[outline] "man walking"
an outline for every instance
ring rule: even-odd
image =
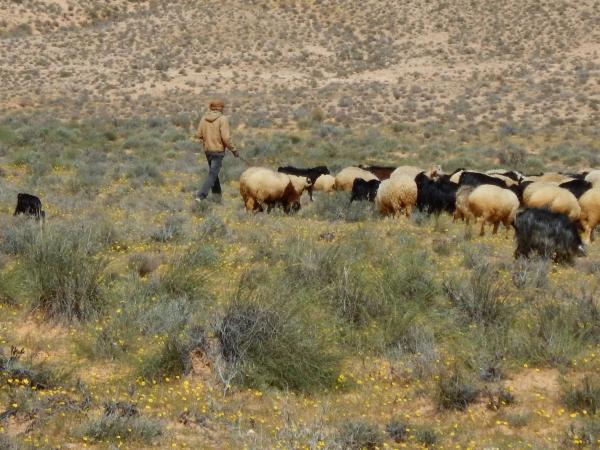
[[[223,112],[225,105],[223,100],[212,100],[209,105],[210,111],[202,117],[197,130],[196,137],[203,141],[203,145],[209,168],[208,175],[196,196],[196,201],[200,202],[207,198],[210,189],[214,195],[221,195],[221,187],[219,178],[219,174],[225,154],[225,150],[229,149],[235,157],[239,157],[239,153],[234,148],[231,142],[230,130],[228,120]]]

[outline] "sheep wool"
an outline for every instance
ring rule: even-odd
[[[600,188],[600,170],[592,170],[585,176],[585,180],[591,182],[595,189],[596,188]]]
[[[594,240],[593,231],[596,226],[600,224],[600,188],[592,188],[585,192],[579,199],[579,203],[581,208],[580,221],[581,226],[583,229],[582,239],[585,244],[589,244]]]
[[[470,212],[468,202],[468,198],[475,188],[474,186],[465,185],[459,188],[456,194],[455,211],[453,215],[453,221],[456,221],[456,219],[465,220],[468,225],[472,216]]]
[[[408,175],[398,175],[382,182],[379,187],[375,200],[376,207],[382,215],[388,215],[399,216],[403,209],[405,214],[409,218],[413,208],[416,204],[418,191],[415,179]]]
[[[500,223],[505,225],[507,237],[511,225],[515,219],[516,213],[519,207],[519,201],[515,193],[510,190],[493,185],[484,184],[477,187],[471,192],[467,199],[469,212],[473,217],[482,219],[480,235],[483,236],[485,232],[485,223],[493,224],[493,233],[496,234]]]
[[[379,180],[376,176],[370,172],[360,168],[356,167],[347,167],[338,173],[335,178],[335,189],[348,192],[351,192],[354,181],[356,178],[360,178],[366,181],[375,180]]]
[[[291,207],[299,207],[299,200],[304,190],[310,186],[310,180],[306,178],[293,176],[277,172],[261,167],[252,167],[244,171],[240,177],[240,193],[244,202],[245,206],[248,211],[262,211],[265,205],[269,209],[274,206],[279,205],[283,206],[284,210],[289,211]]]
[[[413,179],[420,173],[425,171],[421,168],[413,166],[400,166],[391,173],[390,178],[394,178],[400,176],[407,176]]]
[[[335,178],[331,175],[326,174],[324,175],[320,175],[316,180],[314,184],[314,190],[324,192],[331,192],[335,190]]]
[[[581,209],[576,197],[572,193],[565,189],[557,186],[545,186],[535,190],[526,199],[524,194],[524,205],[531,208],[545,208],[551,211],[561,213],[567,215],[571,221],[579,220]]]

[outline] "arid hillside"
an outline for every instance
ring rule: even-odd
[[[225,2],[175,0],[168,1],[1,0],[0,5],[0,109],[7,111],[39,109],[51,110],[65,118],[88,116],[172,115],[199,111],[209,97],[219,94],[230,99],[236,119],[253,126],[293,121],[319,107],[327,119],[341,123],[408,122],[441,122],[459,127],[478,121],[528,122],[536,125],[566,121],[594,123],[600,118],[600,1],[440,1],[347,0],[301,1],[234,0]]]

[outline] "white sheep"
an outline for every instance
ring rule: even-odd
[[[592,188],[585,192],[579,199],[579,203],[581,208],[580,223],[583,230],[583,234],[582,238],[585,244],[588,244],[594,240],[593,232],[595,227],[600,223],[600,188]]]
[[[370,172],[360,168],[356,167],[347,167],[342,170],[336,175],[335,180],[335,189],[348,192],[352,192],[352,187],[355,179],[360,178],[366,181],[375,180],[379,180],[376,176]]]
[[[382,181],[378,189],[375,199],[376,206],[382,215],[388,215],[399,216],[403,209],[405,214],[409,218],[413,208],[416,204],[417,198],[417,186],[415,180],[408,175],[398,175],[398,176]]]
[[[468,211],[467,217],[482,218],[480,234],[482,237],[485,233],[485,223],[493,224],[493,234],[496,234],[500,223],[504,224],[507,237],[509,232],[510,226],[514,220],[519,206],[519,200],[515,193],[508,189],[493,185],[485,184],[475,188],[467,197]]]
[[[410,178],[414,179],[419,173],[424,172],[430,178],[434,178],[440,175],[444,175],[442,169],[440,165],[433,165],[428,171],[422,170],[424,169],[414,166],[400,166],[393,171],[390,175],[390,178],[392,178],[403,175],[409,176]]]
[[[594,188],[600,188],[600,170],[592,170],[585,176],[585,180],[591,183],[593,183],[592,184]]]
[[[284,211],[297,210],[300,206],[299,200],[304,190],[311,186],[311,182],[309,178],[295,176],[277,172],[263,167],[251,167],[244,171],[240,177],[240,193],[244,202],[245,206],[248,211],[263,211],[265,206],[269,210],[273,207],[279,205],[283,207]]]
[[[331,192],[335,190],[335,177],[329,174],[325,174],[319,176],[314,183],[313,190],[317,191],[326,192]]]
[[[581,212],[581,208],[576,197],[569,190],[556,186],[548,185],[537,188],[533,193],[529,192],[526,198],[524,194],[523,201],[525,206],[532,208],[545,208],[555,212],[564,214],[568,216],[570,220],[574,221],[579,219]],[[526,190],[530,188],[530,185]]]

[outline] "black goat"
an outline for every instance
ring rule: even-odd
[[[559,187],[569,190],[575,197],[579,199],[585,192],[593,187],[592,183],[587,181],[583,179],[575,179],[559,184]]]
[[[396,169],[396,167],[388,166],[384,166],[370,165],[372,166],[359,165],[358,167],[364,170],[368,171],[373,174],[381,181],[385,180],[390,178],[391,173]]]
[[[476,187],[483,184],[488,184],[495,185],[500,187],[507,188],[506,182],[498,178],[492,176],[477,172],[463,171],[459,178],[459,185],[462,186],[466,185]]]
[[[372,180],[366,181],[361,178],[356,178],[353,182],[352,190],[351,194],[350,203],[354,201],[369,201],[374,202],[379,186],[381,182],[378,180]]]
[[[423,171],[414,178],[417,185],[417,200],[416,205],[419,210],[435,214],[439,214],[443,212],[453,213],[456,205],[456,193],[458,189],[458,184],[451,182],[445,175],[436,180],[431,180]]]
[[[17,204],[13,215],[16,216],[20,214],[26,214],[24,215],[34,216],[36,219],[45,218],[45,212],[42,208],[42,204],[40,199],[36,196],[29,194],[23,193],[19,193],[17,199]]]
[[[530,208],[518,213],[513,225],[515,229],[515,235],[517,242],[517,247],[515,251],[515,258],[520,256],[529,257],[530,253],[534,252],[545,258],[551,258],[558,262],[567,263],[572,263],[574,256],[585,256],[585,248],[579,234],[577,225],[565,215],[544,209]]]

